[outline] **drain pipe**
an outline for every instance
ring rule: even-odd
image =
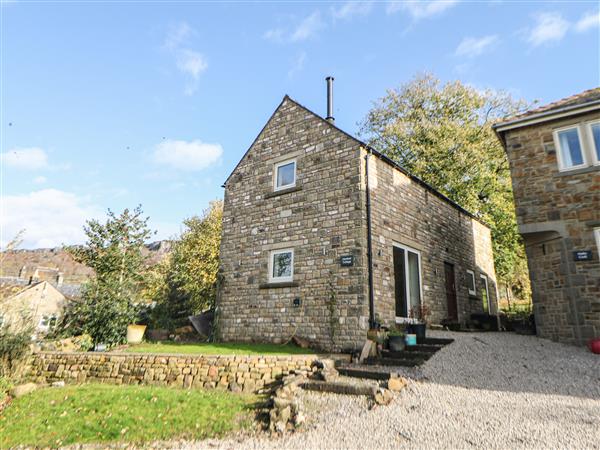
[[[369,162],[371,154],[371,149],[367,147],[367,154],[365,157],[365,165],[366,177],[365,181],[366,193],[366,203],[367,225],[367,247],[368,269],[369,297],[369,323],[370,329],[373,329],[375,325],[374,298],[373,266],[372,235],[371,210],[371,202],[369,180]]]

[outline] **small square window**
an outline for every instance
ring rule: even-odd
[[[469,295],[476,295],[475,275],[473,271],[469,270],[467,270],[467,283]]]
[[[269,267],[269,281],[274,282],[287,282],[293,280],[293,275],[294,253],[293,249],[286,249],[284,250],[277,250],[271,252]]]
[[[561,170],[567,170],[582,167],[586,165],[586,163],[580,139],[579,127],[576,126],[555,131],[555,142],[558,149],[559,159],[559,166]]]
[[[280,190],[292,187],[294,187],[296,183],[296,160],[289,161],[289,160],[275,165],[274,172],[275,172],[274,183],[275,181],[274,190]]]
[[[600,122],[593,122],[589,124],[589,132],[591,140],[592,146],[592,150],[596,163],[596,164],[600,164]]]

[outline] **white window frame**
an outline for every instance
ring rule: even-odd
[[[596,124],[600,125],[600,120],[594,120],[586,122],[585,126],[587,135],[587,141],[592,157],[593,165],[600,165],[600,159],[597,154],[596,149],[594,138],[592,130],[592,125]]]
[[[472,280],[473,288],[473,290],[470,289],[468,284],[467,282],[468,291],[469,295],[475,296],[476,294],[476,279],[474,271],[470,270],[466,270],[467,274],[467,276],[470,276]]]
[[[282,283],[289,282],[293,281],[294,273],[294,248],[287,248],[283,249],[272,250],[269,255],[269,265],[268,263],[269,274],[268,278],[270,283]],[[274,259],[275,255],[283,253],[291,253],[291,275],[283,277],[273,277]]]
[[[599,259],[600,257],[600,227],[593,229],[596,242],[598,254]]]
[[[411,289],[409,280],[408,259],[408,252],[411,252],[417,255],[418,262],[420,303],[423,304],[423,289],[422,266],[421,252],[413,248],[394,242],[393,246],[404,250],[405,277],[405,281],[407,300],[407,311],[408,317],[395,316],[395,323],[413,323],[415,319],[410,316],[410,297]]]
[[[278,191],[291,188],[296,186],[297,176],[297,162],[295,158],[282,161],[274,164],[273,177],[273,181],[274,191]],[[294,164],[294,179],[292,183],[280,186],[277,185],[278,177],[278,171],[281,166],[287,165],[292,163]]]
[[[487,313],[490,314],[492,313],[491,305],[491,301],[489,288],[488,279],[487,275],[483,274],[480,274],[480,280],[481,278],[484,282],[484,287],[487,299]],[[483,300],[483,296],[482,294],[482,298]]]
[[[575,124],[567,126],[558,128],[553,130],[553,136],[555,145],[557,152],[558,167],[560,172],[576,170],[578,169],[587,167],[589,164],[587,160],[585,140],[583,138],[580,124]],[[565,167],[563,163],[563,156],[562,149],[560,144],[559,133],[565,131],[572,129],[576,129],[579,141],[580,148],[582,156],[583,163],[578,165],[571,166]]]

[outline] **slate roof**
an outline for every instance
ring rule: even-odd
[[[341,129],[334,124],[300,103],[290,97],[286,94],[279,105],[272,114],[267,121],[250,146],[236,165],[221,187],[226,188],[227,183],[268,125],[271,120],[284,103],[287,100],[299,107],[337,131],[343,134],[353,140],[366,149],[373,155],[401,172],[415,182],[462,213],[476,220],[485,226],[489,228],[489,225],[481,218],[461,206],[426,182],[410,172],[398,163],[392,159],[345,131]]]
[[[494,128],[504,125],[508,123],[527,119],[535,116],[547,114],[549,115],[564,109],[576,109],[577,107],[596,102],[600,102],[600,87],[596,87],[547,104],[530,110],[518,115],[507,118],[495,124]]]

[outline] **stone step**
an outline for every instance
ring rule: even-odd
[[[370,357],[365,360],[365,364],[369,365],[384,366],[392,366],[413,367],[422,364],[427,359],[419,358],[382,358]]]
[[[358,395],[373,396],[377,393],[378,385],[376,384],[355,383],[344,381],[331,381],[309,380],[300,385],[303,389],[307,390],[340,394],[349,395]]]
[[[444,346],[454,342],[454,339],[450,338],[439,338],[427,337],[421,341],[420,344],[431,345]]]
[[[367,368],[360,368],[340,366],[337,369],[340,375],[356,378],[360,378],[376,380],[389,380],[390,376],[390,372],[382,371],[370,370]]]
[[[430,358],[435,352],[419,351],[414,350],[410,351],[405,350],[405,351],[396,352],[388,350],[382,350],[382,358],[406,359],[421,359],[426,360]]]

